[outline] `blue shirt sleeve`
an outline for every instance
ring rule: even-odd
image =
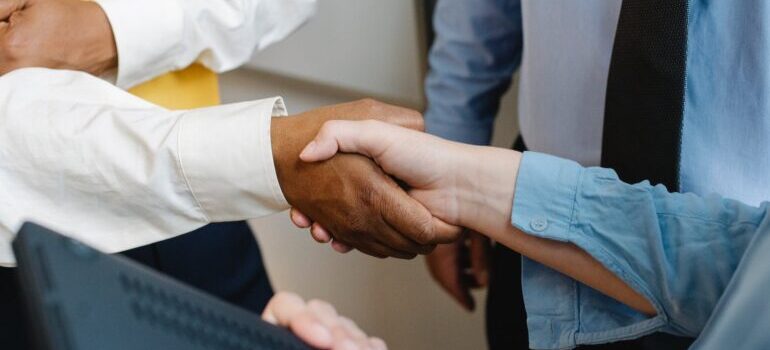
[[[695,350],[734,349],[770,349],[770,332],[766,329],[770,321],[770,315],[767,311],[768,298],[767,294],[770,288],[770,235],[766,234],[756,235],[747,249],[732,278],[701,334],[691,348]]]
[[[770,232],[767,203],[757,208],[717,196],[700,197],[693,194],[670,193],[664,186],[652,186],[647,182],[628,184],[621,182],[613,170],[598,168],[584,168],[574,162],[528,151],[523,157],[518,175],[512,214],[512,225],[528,234],[544,238],[573,243],[591,255],[630,286],[650,300],[658,312],[658,316],[646,317],[584,285],[533,261],[524,259],[523,268],[523,291],[530,333],[530,344],[533,348],[556,349],[635,338],[656,331],[694,337],[699,335],[724,292],[747,248],[755,237]]]
[[[512,75],[520,64],[522,51],[522,30],[521,7],[519,0],[439,0],[433,18],[436,37],[429,55],[430,70],[426,82],[426,93],[428,105],[425,115],[427,132],[452,140],[475,144],[486,144],[490,142],[495,117],[499,108],[500,98],[510,86]]]

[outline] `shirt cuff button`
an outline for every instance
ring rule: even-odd
[[[536,218],[530,221],[530,228],[536,232],[541,232],[545,230],[548,226],[548,222],[547,219],[543,218]]]

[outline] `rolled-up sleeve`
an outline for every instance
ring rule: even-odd
[[[693,194],[669,193],[664,186],[653,186],[646,182],[635,184],[624,184],[611,169],[584,168],[574,162],[528,151],[523,157],[517,181],[511,224],[526,233],[543,238],[572,243],[584,250],[652,303],[658,313],[655,317],[647,317],[581,283],[526,258],[523,264],[523,292],[527,312],[531,347],[541,349],[557,349],[636,338],[656,331],[694,337],[700,333],[724,291],[750,242],[758,234],[768,231],[767,204],[757,208],[717,196],[700,197]]]

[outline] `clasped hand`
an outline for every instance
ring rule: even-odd
[[[421,244],[448,243],[459,237],[458,227],[467,227],[480,232],[494,232],[508,226],[514,180],[518,163],[512,160],[509,169],[499,163],[508,156],[500,156],[495,149],[463,145],[379,120],[354,121],[346,120],[335,120],[326,122],[312,141],[306,145],[299,156],[301,166],[331,166],[335,162],[351,159],[362,161],[363,155],[378,165],[373,171],[374,176],[389,185],[380,188],[377,197],[370,197],[366,204],[377,206],[388,220],[398,220],[398,226],[392,226],[405,237]],[[292,221],[301,228],[310,228],[312,237],[320,242],[330,242],[336,251],[346,252],[354,248],[370,254],[369,249],[360,245],[360,237],[369,237],[387,245],[376,230],[360,226],[353,236],[341,234],[337,226],[330,225],[298,205],[291,212]],[[408,185],[407,193],[399,188],[385,173]],[[489,164],[497,169],[484,169],[485,164]],[[439,227],[448,228],[438,235]],[[395,214],[386,212],[395,209]],[[343,188],[341,195],[348,191]],[[342,173],[346,168],[338,168]]]
[[[314,138],[325,122],[335,119],[362,120],[374,119],[412,129],[423,130],[422,116],[415,111],[370,100],[356,102],[322,108],[291,117],[274,118],[272,124],[272,144],[277,176],[284,196],[304,219],[315,222],[314,231],[322,230],[332,235],[337,243],[376,257],[412,258],[419,254],[428,254],[437,244],[454,241],[460,235],[460,229],[441,220],[415,198],[411,196],[372,159],[356,154],[341,154],[331,159],[315,162],[306,162],[300,159],[300,152]]]

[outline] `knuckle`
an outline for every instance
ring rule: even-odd
[[[409,124],[408,126],[412,128],[420,131],[424,131],[425,125],[424,117],[420,112],[412,110],[408,110],[405,114],[406,119]]]
[[[320,311],[328,312],[332,312],[334,311],[334,307],[329,303],[323,300],[317,299],[312,299],[306,304],[310,307]]]
[[[328,120],[330,121],[325,121],[318,132],[318,134],[317,138],[323,138],[327,137],[335,131],[339,126],[340,121],[336,120]]]
[[[423,117],[423,114],[420,112],[419,111],[407,108],[404,113],[405,115],[406,116],[414,119],[418,119],[422,121]]]
[[[276,293],[273,299],[276,303],[301,303],[303,302],[302,298],[298,295],[291,292],[281,291],[277,293]]]
[[[435,236],[432,223],[432,221],[429,217],[428,219],[421,219],[415,222],[415,230],[413,239],[418,243],[424,245],[430,245],[435,244]]]
[[[376,107],[380,102],[372,98],[367,98],[364,98],[357,101],[357,103],[363,106],[364,107]]]
[[[348,241],[355,243],[361,242],[363,238],[368,236],[371,232],[370,233],[369,227],[368,220],[362,217],[356,216],[352,216],[348,224],[348,228],[343,235],[347,238]]]
[[[383,109],[384,109],[385,105],[384,103],[374,99],[370,98],[366,98],[361,100],[362,108],[372,115],[376,115],[380,114]]]
[[[360,187],[359,195],[359,199],[365,208],[375,208],[383,204],[379,200],[379,193],[370,182]]]

